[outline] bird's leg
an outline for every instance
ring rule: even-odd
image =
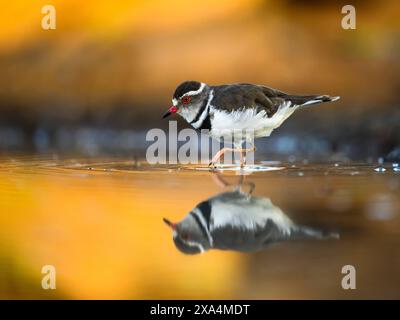
[[[225,147],[218,151],[212,159],[210,163],[209,162],[209,166],[215,166],[215,165],[219,159],[223,156],[225,152],[230,151],[235,152],[236,150],[237,149],[229,148]]]
[[[230,185],[227,181],[226,182],[223,178],[219,173],[214,173],[213,172],[212,177],[214,181],[219,187],[224,188],[228,187]]]
[[[240,167],[243,168],[245,164],[246,160],[246,158],[243,150],[245,149],[241,149],[240,154]]]
[[[255,188],[255,184],[252,182],[246,182],[245,179],[245,175],[240,175],[239,179],[237,184],[232,184],[225,180],[220,173],[216,172],[211,175],[213,180],[218,186],[222,188],[226,188],[231,186],[235,186],[235,191],[238,191],[242,193],[247,194],[249,199],[251,198],[252,192],[253,192]],[[242,189],[243,185],[247,185],[249,186],[249,190],[247,192]]]
[[[255,188],[255,184],[252,182],[245,182],[245,175],[241,175],[240,178],[237,188],[237,190],[246,195],[248,200],[250,199]],[[243,190],[243,186],[246,185],[250,186],[248,191]]]
[[[254,145],[252,146],[254,147],[246,149],[240,148],[226,148],[228,147],[223,148],[217,152],[215,156],[214,156],[209,164],[209,166],[215,166],[215,165],[220,158],[224,155],[224,153],[229,151],[234,152],[239,152],[240,154],[240,166],[243,167],[244,167],[245,163],[245,158],[244,154],[248,152],[256,151],[256,149]]]
[[[249,184],[250,188],[250,190],[248,192],[249,195],[251,196],[255,188],[255,184],[252,182],[247,183]]]
[[[255,152],[256,150],[256,148],[253,144],[252,148],[244,149],[237,149],[240,153],[240,166],[243,168],[246,162],[246,153],[249,152]]]

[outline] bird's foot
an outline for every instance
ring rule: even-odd
[[[216,164],[211,161],[208,165],[209,168],[212,169],[216,169]]]
[[[236,149],[228,148],[224,148],[220,150],[219,150],[212,159],[208,166],[214,168],[215,170],[216,166],[216,165],[219,160],[224,154],[225,152],[230,151],[236,151]]]
[[[208,166],[214,168],[214,170],[217,166],[216,165],[221,157],[225,154],[224,153],[229,151],[234,152],[239,152],[240,154],[240,167],[242,168],[244,167],[246,163],[246,159],[245,154],[248,152],[252,152],[256,151],[256,148],[254,147],[246,149],[240,148],[233,149],[235,148],[224,148],[218,151],[212,159]]]

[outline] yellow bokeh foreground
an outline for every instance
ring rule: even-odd
[[[152,193],[146,192],[133,175],[111,177],[103,173],[52,169],[54,174],[48,174],[45,170],[14,168],[3,169],[0,173],[0,275],[1,298],[136,298],[227,298],[233,295],[240,271],[239,255],[221,252],[212,252],[194,257],[180,254],[173,245],[171,233],[162,222],[162,217],[166,215],[175,220],[181,219],[194,205],[193,190],[180,190],[178,207],[170,200],[171,194],[166,194],[153,182]],[[57,271],[57,289],[52,292],[41,289],[41,267],[49,264],[55,266]],[[148,182],[140,180],[143,185],[155,178],[150,176]],[[161,177],[161,186],[166,183]]]

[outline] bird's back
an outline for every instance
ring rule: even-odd
[[[228,112],[252,108],[256,109],[259,111],[264,110],[269,117],[273,115],[278,109],[283,100],[278,97],[282,93],[277,90],[264,86],[243,83],[238,84],[222,85],[212,87],[214,96],[212,101],[212,105],[219,109]]]

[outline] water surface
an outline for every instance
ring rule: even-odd
[[[282,170],[255,172],[245,172],[244,182],[254,184],[254,196],[267,199],[296,224],[338,234],[340,238],[284,241],[272,244],[259,251],[246,253],[230,250],[210,250],[202,254],[186,255],[179,251],[173,243],[171,230],[163,223],[162,217],[178,222],[199,203],[234,187],[240,179],[240,171],[225,171],[219,174],[233,186],[223,188],[215,179],[215,173],[193,166],[150,166],[134,159],[96,158],[91,159],[50,156],[2,156],[0,165],[0,298],[240,298],[248,299],[305,298],[400,298],[400,175],[391,164],[367,165],[360,163],[331,163],[327,164],[277,163],[267,164]],[[55,265],[57,272],[57,290],[43,290],[41,286],[41,268],[45,265]],[[357,271],[356,290],[343,290],[341,286],[343,265],[353,265]]]

